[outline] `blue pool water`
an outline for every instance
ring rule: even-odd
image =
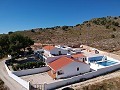
[[[102,58],[105,56],[98,56],[94,57],[89,57],[89,61],[92,62],[98,61],[102,61]]]
[[[103,62],[98,62],[97,64],[104,66],[108,66],[118,63],[110,60],[108,60]]]

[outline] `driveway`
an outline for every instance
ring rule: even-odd
[[[31,75],[21,76],[21,78],[27,81],[31,81],[30,82],[32,85],[37,84],[41,84],[54,82],[54,80],[49,76],[47,72],[42,72],[44,73],[33,74]]]
[[[27,90],[27,89],[23,87],[23,86],[18,83],[13,79],[10,77],[9,76],[5,68],[4,64],[5,60],[1,60],[3,61],[0,61],[0,78],[4,81],[5,85],[9,87],[10,89],[11,90]]]

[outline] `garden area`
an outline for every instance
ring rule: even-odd
[[[6,63],[10,70],[14,71],[18,71],[22,70],[31,69],[37,68],[44,67],[46,66],[45,61],[44,63],[42,59],[37,59],[36,56],[32,55],[30,58],[30,56],[28,57],[23,57],[25,58],[21,57],[23,58],[11,59],[7,60]]]
[[[34,62],[28,62],[21,64],[14,64],[12,65],[12,69],[15,71],[29,69],[37,68],[44,67],[46,64],[44,62],[40,61],[36,61]]]
[[[15,71],[29,69],[37,68],[46,66],[45,65],[45,64],[42,59],[43,58],[41,58],[37,56],[35,56],[34,52],[31,47],[32,44],[33,46],[34,42],[31,38],[30,38],[26,36],[20,35],[22,34],[12,33],[8,33],[10,34],[0,36],[0,58],[4,58],[6,56],[7,58],[7,54],[9,56],[9,60],[6,61],[6,63],[10,70]]]

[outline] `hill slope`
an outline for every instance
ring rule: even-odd
[[[107,16],[108,17],[96,18],[92,19],[88,21],[83,22],[82,24],[78,24],[75,26],[59,26],[48,28],[40,28],[29,30],[14,32],[16,33],[20,33],[29,36],[37,42],[45,43],[56,44],[76,45],[79,44],[86,44],[103,50],[110,51],[118,51],[120,48],[120,16],[119,17],[115,17]]]

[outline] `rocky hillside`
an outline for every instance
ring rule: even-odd
[[[38,28],[29,30],[19,31],[14,33],[20,33],[31,37],[35,42],[39,42],[47,44],[62,44],[79,46],[79,44],[85,44],[98,48],[102,50],[111,51],[109,52],[116,51],[120,50],[120,15],[119,17],[115,17],[107,16],[108,17],[96,18],[92,19],[88,21],[84,21],[82,24],[78,24],[74,26],[57,26],[49,28]]]
[[[120,88],[119,83],[120,85],[120,77],[115,77],[117,78],[107,79],[109,80],[104,80],[101,82],[93,84],[90,84],[86,86],[79,88],[73,90],[119,90]]]

